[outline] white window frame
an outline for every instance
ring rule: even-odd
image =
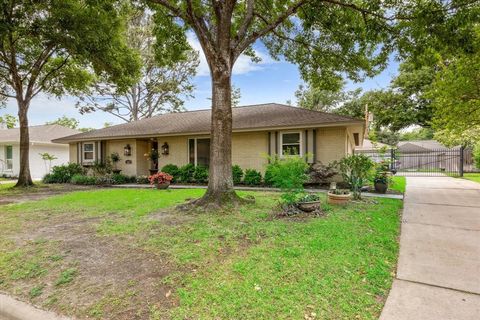
[[[211,143],[211,138],[208,136],[204,136],[206,137],[196,137],[188,138],[187,141],[187,163],[190,163],[190,140],[194,140],[194,165],[195,167],[198,165],[197,152],[197,141],[198,139],[202,140],[205,139],[209,139]]]
[[[279,155],[282,157],[284,157],[283,150],[284,143],[283,142],[283,136],[286,134],[290,134],[294,133],[299,134],[299,155],[291,155],[294,156],[298,156],[302,157],[304,153],[303,146],[303,138],[302,131],[283,131],[285,132],[280,132],[280,150],[279,150],[281,154]],[[295,144],[288,144],[288,143],[285,145],[297,145]]]
[[[5,163],[5,171],[13,171],[13,145],[5,145],[4,149]],[[11,158],[7,158],[7,153],[8,155],[7,148],[11,147]]]
[[[83,142],[82,144],[82,148],[81,152],[82,152],[81,156],[82,160],[82,164],[89,164],[94,163],[96,154],[95,142]],[[92,154],[92,159],[85,159],[85,152],[93,153]],[[92,151],[85,151],[85,145],[89,145],[91,144],[92,146]]]

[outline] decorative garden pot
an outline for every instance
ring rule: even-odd
[[[171,182],[166,182],[162,183],[158,183],[157,185],[157,189],[167,189],[169,187],[170,183]]]
[[[149,169],[150,175],[154,175],[154,174],[158,173],[158,169]]]
[[[111,171],[115,174],[120,174],[122,170],[119,169],[115,169]]]
[[[374,185],[375,191],[378,193],[385,194],[388,188],[388,184],[383,182],[375,182]]]
[[[350,200],[351,196],[350,192],[349,194],[335,194],[328,192],[328,202],[329,204],[342,205],[347,204]]]
[[[312,201],[308,202],[302,202],[298,203],[298,208],[301,210],[305,212],[311,212],[317,210],[320,206],[320,201]]]

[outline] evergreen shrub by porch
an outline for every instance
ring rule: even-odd
[[[260,185],[262,180],[262,177],[260,172],[256,170],[252,169],[247,169],[245,170],[244,183],[247,185],[253,186],[256,185]]]
[[[175,181],[179,180],[179,174],[180,170],[178,166],[174,164],[167,164],[161,168],[161,172],[167,173],[173,177],[172,183],[173,182],[177,182]]]
[[[88,176],[81,174],[75,174],[71,179],[70,183],[77,185],[93,185],[97,184],[97,178],[92,176]]]
[[[69,163],[71,164],[55,166],[52,168],[52,172],[48,174],[43,177],[43,183],[69,183],[74,175],[81,175],[85,174],[85,169],[81,165],[74,163]]]
[[[187,164],[179,168],[179,177],[181,182],[184,183],[189,183],[194,182],[194,178],[193,177],[195,170],[195,166],[192,164]]]
[[[194,171],[193,178],[196,183],[207,183],[208,181],[209,174],[208,172],[208,168],[207,168],[203,166],[196,166]]]
[[[113,184],[120,184],[135,183],[136,181],[136,177],[134,176],[129,176],[118,173],[115,173],[111,175],[111,178],[113,182]]]
[[[243,176],[243,171],[239,165],[235,165],[233,166],[232,167],[233,184],[237,184],[241,183]]]

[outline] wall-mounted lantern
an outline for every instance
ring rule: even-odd
[[[131,147],[128,143],[124,148],[124,156],[131,156]]]
[[[164,155],[168,155],[169,153],[169,146],[167,142],[166,142],[161,146],[162,154]]]

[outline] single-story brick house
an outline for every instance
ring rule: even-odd
[[[268,103],[233,108],[232,162],[244,169],[252,168],[263,172],[268,161],[266,156],[288,152],[301,155],[310,154],[308,162],[312,163],[316,162],[329,163],[351,153],[355,146],[360,146],[363,140],[364,120],[322,112],[308,110],[280,104]],[[189,163],[208,166],[209,160],[211,110],[203,110],[164,114],[149,118],[56,139],[55,142],[70,144],[70,161],[87,166],[98,160],[107,159],[114,151],[122,157],[118,167],[125,175],[147,175],[152,165],[144,155],[153,149],[157,149],[160,155],[158,168],[168,164],[184,165]]]

